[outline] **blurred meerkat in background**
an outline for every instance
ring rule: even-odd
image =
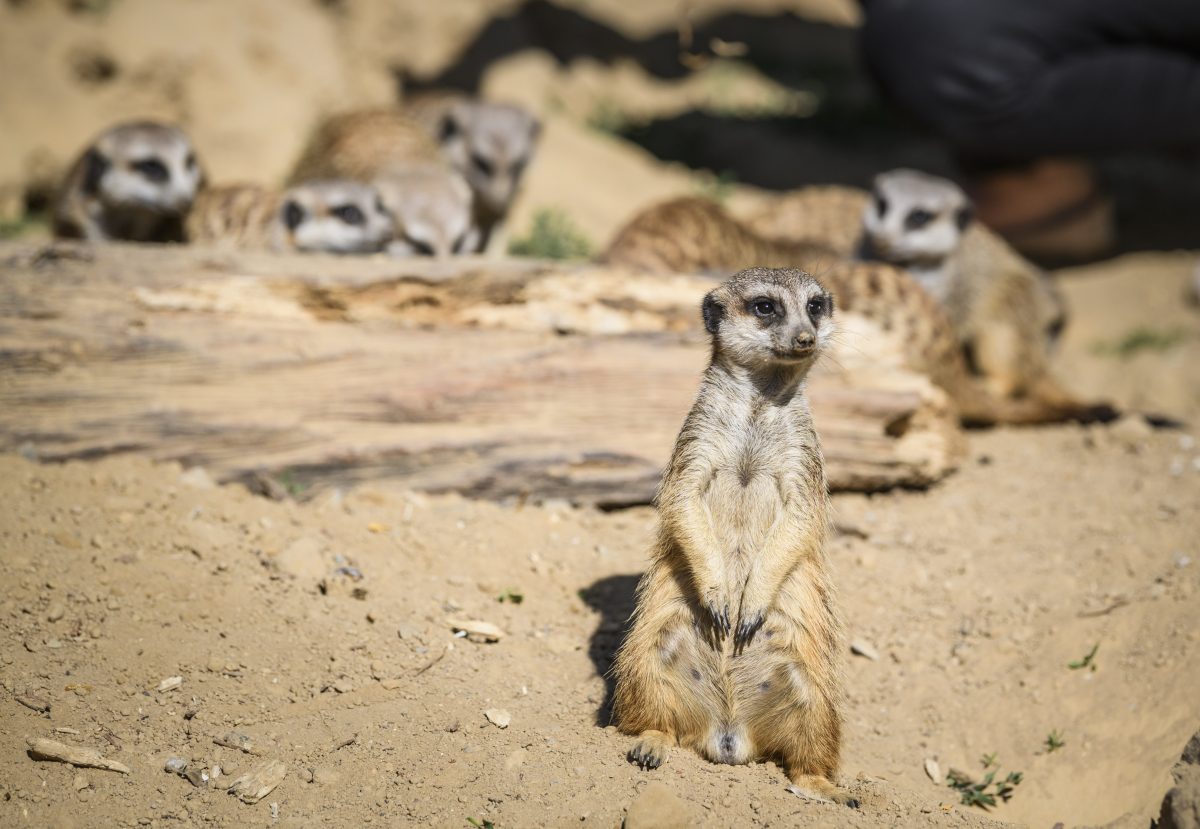
[[[381,252],[394,235],[393,219],[375,188],[355,181],[336,179],[306,182],[280,192],[252,185],[230,185],[211,188],[200,195],[187,221],[187,238],[193,243],[250,249],[347,254],[361,254]]]
[[[372,181],[394,221],[394,239],[388,246],[388,252],[400,256],[447,256],[472,252],[479,248],[479,233],[473,224],[472,193],[468,184],[458,173],[441,163],[419,162],[396,168]]]
[[[70,168],[55,200],[53,218],[54,234],[61,238],[76,238],[94,241],[119,240],[142,242],[179,242],[184,240],[183,221],[204,181],[204,175],[190,139],[177,127],[150,121],[134,121],[115,125],[101,133],[76,160]]]
[[[505,222],[526,170],[534,158],[542,126],[535,116],[517,105],[489,102],[452,95],[429,94],[416,99],[404,110],[424,126],[440,146],[444,156],[465,179],[473,191],[475,224],[479,231],[479,249],[502,254],[506,243],[504,231]]]

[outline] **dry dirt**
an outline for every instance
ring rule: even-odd
[[[624,762],[629,740],[606,726],[607,670],[644,560],[655,516],[648,508],[607,514],[559,505],[512,507],[364,487],[302,503],[275,503],[236,487],[214,487],[203,473],[129,457],[45,467],[14,456],[0,458],[0,662],[0,824],[10,826],[466,825],[469,817],[500,826],[618,825],[641,790],[661,780],[700,825],[987,825],[989,819],[925,776],[925,759],[979,774],[982,754],[995,752],[1002,770],[1025,773],[1013,799],[992,812],[998,820],[1050,824],[1146,826],[1171,784],[1170,769],[1200,721],[1195,689],[1200,679],[1200,452],[1188,430],[1149,432],[1128,421],[1114,427],[1063,427],[974,433],[965,467],[931,491],[836,498],[841,533],[831,547],[852,636],[878,650],[878,660],[850,655],[844,779],[864,802],[860,812],[797,800],[774,766],[720,767],[679,751],[662,770],[646,774]],[[1131,258],[1071,274],[1062,282],[1077,312],[1060,360],[1077,389],[1196,420],[1200,381],[1195,368],[1200,315],[1176,302],[1194,257],[1181,254]],[[261,760],[212,742],[234,729],[289,769],[281,785],[255,806],[161,770],[171,756],[237,775]],[[128,775],[32,760],[23,749],[36,736],[94,747],[133,769]],[[1180,331],[1181,341],[1121,358],[1097,348],[1141,326]],[[449,618],[492,621],[508,636],[482,645],[454,636]],[[1098,644],[1094,670],[1068,668]],[[510,712],[507,729],[488,723],[490,708]],[[48,716],[19,703],[18,696],[50,703]],[[1051,753],[1043,745],[1052,730],[1066,743]],[[159,692],[159,682],[178,675],[180,687]]]
[[[974,432],[964,468],[930,491],[835,498],[841,532],[831,547],[851,636],[878,651],[878,660],[847,654],[849,694],[843,779],[864,803],[860,812],[796,799],[774,766],[721,767],[679,751],[661,771],[641,772],[623,760],[630,740],[608,727],[606,671],[620,636],[655,521],[651,509],[604,513],[552,504],[519,508],[368,487],[282,504],[210,481],[204,473],[131,456],[53,466],[0,455],[0,826],[459,826],[617,826],[654,780],[680,800],[684,826],[990,826],[993,822],[1144,827],[1157,815],[1179,753],[1200,724],[1200,446],[1200,313],[1180,303],[1195,253],[1135,256],[1060,275],[1073,315],[1057,366],[1079,393],[1189,420],[1184,430],[1149,432],[1135,424]],[[324,109],[391,95],[390,64],[431,72],[446,63],[492,5],[478,0],[439,3],[423,29],[412,27],[411,4],[361,3],[349,18],[256,0],[254,10],[277,35],[270,42],[234,23],[232,2],[176,4],[165,14],[146,14],[148,0],[119,0],[101,22],[48,1],[0,4],[0,108],[7,117],[0,152],[0,201],[65,161],[85,137],[113,118],[142,113],[182,119],[194,131],[218,178],[282,176],[308,122]],[[589,129],[581,120],[610,93],[648,111],[690,101],[722,104],[705,75],[666,91],[626,64],[607,73],[585,63],[561,74],[544,56],[524,53],[497,66],[483,86],[497,97],[526,92],[547,120],[545,143],[516,216],[520,228],[537,207],[562,203],[597,244],[640,202],[695,189],[698,178]],[[981,775],[980,756],[994,752],[1001,768],[1025,773],[1011,801],[986,815],[925,775],[926,759]],[[172,756],[234,776],[271,757],[287,764],[286,779],[255,806],[161,770]],[[669,24],[677,2],[589,1],[591,12],[639,37]],[[95,748],[130,767],[129,775],[32,760],[25,739],[39,736]],[[508,634],[492,645],[455,637],[448,619],[490,620]],[[802,8],[846,21],[844,2],[760,2],[755,7]],[[174,58],[168,33],[184,26],[203,47]],[[262,756],[213,744],[231,730],[251,736]],[[775,92],[739,75],[734,98]],[[119,70],[101,83],[86,79],[107,54]],[[558,113],[546,101],[586,93],[596,97]],[[1098,645],[1093,670],[1067,667]],[[494,708],[512,716],[503,730],[484,716]],[[667,798],[657,786],[640,803],[637,812]],[[1049,753],[1043,744],[1053,730],[1066,744]]]

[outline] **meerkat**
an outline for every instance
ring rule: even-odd
[[[144,242],[183,242],[183,220],[205,179],[190,139],[178,127],[147,121],[119,123],[101,133],[71,166],[57,195],[53,212],[54,233],[61,238],[78,238],[92,241],[117,240]]]
[[[525,172],[534,157],[541,131],[540,121],[522,107],[511,104],[487,102],[458,96],[429,94],[410,102],[405,111],[424,125],[440,146],[445,158],[466,179],[474,194],[475,223],[480,235],[480,249],[495,253],[501,251],[504,243],[504,224]]]
[[[1045,274],[975,219],[967,194],[950,180],[908,169],[896,169],[876,176],[871,193],[841,187],[807,188],[788,195],[749,220],[750,225],[773,238],[785,238],[795,242],[823,234],[841,255],[864,261],[882,261],[904,268],[921,286],[942,303],[956,329],[970,365],[997,396],[1032,395],[1065,402],[1071,397],[1053,378],[1049,370],[1049,356],[1065,324],[1065,306]]]
[[[843,310],[852,311],[878,323],[886,331],[899,333],[906,365],[928,376],[948,394],[965,424],[983,426],[1001,423],[1026,424],[1113,419],[1115,412],[1105,404],[1078,402],[1051,382],[1031,384],[1023,396],[1008,397],[991,390],[971,373],[955,327],[944,308],[904,270],[883,262],[861,262],[843,258],[810,242],[763,238],[739,222],[717,204],[697,197],[685,197],[655,205],[638,214],[618,232],[601,260],[609,264],[648,271],[696,273],[728,272],[761,264],[799,267],[816,270]]]
[[[308,141],[289,178],[293,184],[311,180],[344,178],[366,183],[416,162],[438,162],[441,158],[441,151],[422,124],[394,109],[371,109],[351,111],[333,116],[320,123]]]
[[[658,272],[714,273],[723,276],[750,266],[790,266],[818,270],[823,263],[836,261],[837,253],[816,243],[765,239],[741,224],[716,202],[698,196],[685,196],[659,203],[640,212],[619,230],[599,261],[604,263],[639,271]]]
[[[252,185],[233,185],[210,188],[201,194],[187,220],[187,239],[194,243],[251,249],[348,254],[374,253],[383,250],[393,237],[393,219],[376,188],[349,180],[309,181],[280,192]]]
[[[754,268],[738,274],[704,297],[701,314],[712,341],[712,356],[695,402],[684,423],[658,493],[659,529],[649,568],[640,580],[631,628],[615,659],[615,712],[618,729],[637,738],[628,758],[645,768],[660,767],[675,744],[696,751],[714,763],[736,764],[769,759],[779,762],[798,794],[857,807],[858,801],[835,782],[841,746],[843,629],[825,551],[829,505],[822,456],[805,395],[805,377],[833,335],[833,298],[814,278],[799,270]]]
[[[473,224],[472,193],[468,184],[457,172],[440,163],[418,162],[397,168],[388,174],[375,178],[373,183],[393,218],[395,226],[394,239],[388,246],[388,252],[400,256],[446,256],[472,252],[478,249],[479,232]]]

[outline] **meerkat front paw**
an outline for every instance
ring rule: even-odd
[[[657,768],[666,762],[670,746],[672,741],[663,732],[647,731],[641,734],[638,741],[629,751],[627,756],[628,760],[646,770]]]

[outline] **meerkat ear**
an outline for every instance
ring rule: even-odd
[[[109,161],[95,148],[90,148],[87,152],[84,159],[84,173],[82,187],[85,194],[92,195],[97,193],[101,179],[110,166]]]
[[[725,309],[715,297],[715,292],[711,292],[705,296],[702,305],[702,315],[705,327],[708,332],[713,335],[717,333],[720,323],[725,313]]]
[[[955,221],[960,231],[966,230],[973,220],[973,210],[971,206],[965,206],[956,211]]]

